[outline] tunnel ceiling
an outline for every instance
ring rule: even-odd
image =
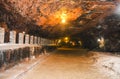
[[[118,0],[83,0],[0,0],[0,22],[3,23],[3,21],[6,25],[5,28],[9,30],[15,30],[19,32],[25,31],[27,33],[39,36],[47,37],[51,38],[55,38],[68,35],[73,35],[79,33],[95,26],[98,24],[103,22],[105,17],[111,15],[114,11],[115,10],[117,1],[120,1]]]

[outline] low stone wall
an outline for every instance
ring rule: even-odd
[[[5,28],[2,27],[5,25],[0,25],[0,69],[4,68],[5,69],[16,64],[17,63],[18,63],[23,60],[27,60],[31,58],[39,56],[41,53],[45,53],[43,49],[44,45],[47,45],[54,44],[54,40],[47,39],[40,37],[27,34],[24,32],[18,33],[14,30],[8,31],[6,32]],[[45,50],[46,52],[46,47]]]
[[[33,45],[18,45],[16,48],[16,45],[10,45],[13,47],[8,47],[9,45],[4,46],[6,45],[2,46],[4,49],[0,50],[0,68],[2,68],[6,69],[12,66],[13,66],[18,63],[27,59],[27,60],[34,56],[36,57],[40,55],[42,53],[40,52],[41,46]],[[5,47],[7,48],[4,48]]]

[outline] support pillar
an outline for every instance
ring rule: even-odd
[[[30,36],[30,44],[33,44],[33,36]]]
[[[37,44],[37,36],[34,36],[34,44]]]
[[[38,44],[40,44],[40,37],[38,37]]]
[[[30,38],[28,34],[26,34],[25,37],[25,44],[29,44],[30,40]]]
[[[16,42],[16,31],[10,31],[10,43],[11,43],[15,44]]]
[[[43,43],[43,38],[41,38],[41,46]]]
[[[25,33],[23,32],[24,33],[19,33],[19,44],[23,44],[24,42],[24,37]]]
[[[4,43],[5,31],[5,29],[0,27],[0,44]]]

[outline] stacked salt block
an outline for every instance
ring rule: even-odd
[[[48,39],[44,39],[44,43],[45,45],[49,44],[49,40]]]
[[[33,40],[34,40],[33,36],[30,36],[30,44],[33,44]]]
[[[42,39],[41,41],[42,38],[40,36],[40,44],[42,44]]]
[[[36,44],[38,44],[38,37],[36,37]]]
[[[45,44],[45,40],[46,39],[42,38],[42,44]]]
[[[16,31],[10,31],[10,43],[11,43],[15,44],[16,42]]]
[[[49,40],[47,38],[46,40],[46,44],[49,44]]]
[[[38,41],[37,41],[39,45],[40,43],[40,37],[38,37]]]
[[[19,44],[23,44],[24,42],[24,35],[26,34],[22,33],[19,33]]]
[[[47,39],[47,44],[50,44],[50,40]]]
[[[39,44],[41,44],[41,37],[39,37]]]
[[[43,42],[46,46],[47,43],[47,39],[44,39]]]
[[[4,28],[1,28],[0,26],[0,44],[4,43],[4,38],[5,32]]]
[[[44,37],[43,39],[43,44],[46,44]]]
[[[30,38],[28,34],[26,34],[25,37],[25,44],[29,44]]]
[[[43,44],[43,40],[45,39],[41,38],[41,44]]]
[[[37,36],[34,36],[34,44],[37,44]]]

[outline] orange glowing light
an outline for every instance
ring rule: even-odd
[[[60,17],[61,18],[61,22],[64,23],[66,23],[67,18],[67,14],[63,12]]]
[[[68,40],[70,38],[66,37],[65,36],[64,40]]]
[[[66,23],[66,20],[64,19],[61,20],[62,23]]]

